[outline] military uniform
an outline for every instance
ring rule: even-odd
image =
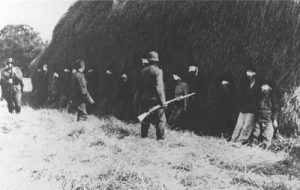
[[[19,67],[13,67],[9,68],[9,67],[2,71],[1,76],[2,78],[3,96],[7,102],[8,109],[11,114],[14,110],[16,113],[20,113],[21,109],[21,102],[22,94],[24,86],[23,81],[23,76],[21,71]]]
[[[71,98],[73,106],[77,111],[77,121],[86,120],[87,118],[87,116],[86,103],[91,101],[92,98],[91,97],[87,89],[87,82],[83,73],[82,73],[78,71],[74,73],[73,74],[71,83],[72,87]]]
[[[176,102],[174,103],[172,108],[171,113],[168,119],[168,123],[172,129],[173,128],[178,127],[178,125],[183,124],[181,123],[183,120],[184,114],[187,109],[187,99],[182,100],[184,101]],[[182,81],[179,81],[175,87],[175,98],[186,95],[189,93],[188,84]]]
[[[147,112],[151,108],[156,105],[161,104],[161,105],[165,103],[165,95],[163,79],[163,73],[161,69],[155,64],[151,64],[144,67],[141,72],[141,76],[140,83],[138,91],[138,96],[137,100],[141,105],[141,112]],[[141,127],[141,137],[144,138],[148,136],[148,131],[151,123],[155,125],[156,131],[156,135],[158,140],[164,138],[164,131],[166,120],[165,114],[163,108],[153,112],[142,122]]]

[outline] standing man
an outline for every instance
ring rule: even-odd
[[[246,83],[241,90],[240,105],[240,111],[236,125],[232,135],[231,140],[233,142],[238,142],[243,144],[247,143],[252,132],[254,127],[255,121],[255,114],[257,113],[258,105],[258,100],[260,89],[260,87],[259,83],[256,78],[256,69],[252,66],[248,66],[246,70],[246,75],[248,79]]]
[[[48,65],[44,63],[41,69],[38,69],[37,81],[37,85],[35,89],[35,96],[37,105],[42,106],[44,106],[47,102],[48,97],[49,93],[49,78]]]
[[[187,101],[190,103],[188,104],[187,119],[187,128],[197,133],[202,132],[203,132],[203,128],[201,128],[201,125],[203,125],[203,114],[204,110],[203,103],[203,81],[201,76],[200,76],[198,67],[194,65],[190,65],[188,69],[187,78],[187,85],[188,83],[190,93],[196,93],[196,95]]]
[[[87,89],[87,82],[83,73],[85,69],[85,62],[81,60],[76,60],[74,67],[76,70],[72,77],[71,86],[72,84],[71,100],[74,108],[76,109],[77,113],[77,121],[84,121],[88,118],[87,117],[86,103],[94,104],[95,103],[91,96],[90,95]]]
[[[180,127],[184,127],[180,125],[184,124],[182,122],[184,118],[185,114],[187,110],[187,99],[183,99],[185,100],[179,102],[175,102],[172,107],[171,113],[168,119],[168,123],[172,129]],[[189,93],[188,84],[185,82],[183,82],[180,76],[176,74],[174,74],[173,77],[176,83],[175,88],[174,98],[187,95]]]
[[[126,73],[124,73],[120,76],[119,83],[119,87],[118,92],[116,98],[117,105],[116,114],[119,118],[123,120],[127,120],[130,119],[131,110],[132,102],[131,90],[131,86],[130,82],[131,82]]]
[[[13,66],[14,62],[13,58],[8,58],[6,63],[7,67],[1,73],[3,89],[3,96],[7,102],[8,109],[10,113],[16,112],[14,113],[20,113],[21,111],[21,100],[24,86],[23,81],[23,75],[19,67],[17,67]]]
[[[217,98],[216,105],[218,112],[218,123],[220,127],[220,133],[224,138],[229,140],[233,131],[234,127],[236,123],[237,111],[238,111],[237,106],[237,97],[236,95],[232,77],[229,75],[223,75],[219,81],[217,94]]]
[[[278,128],[277,116],[278,118],[279,110],[278,101],[273,91],[274,86],[272,81],[264,81],[266,82],[262,83],[261,90],[261,96],[260,94],[258,109],[256,122],[255,127],[253,131],[253,138],[251,144],[256,144],[257,146],[260,142],[260,146],[267,149],[270,147],[272,140],[274,132],[275,131],[273,130]]]
[[[158,52],[152,51],[148,53],[147,59],[149,63],[145,65],[141,72],[140,84],[138,88],[137,97],[136,101],[141,104],[141,111],[144,112],[148,111],[151,108],[159,104],[166,108],[166,104],[163,77],[163,71],[158,67],[159,59]],[[166,118],[165,116],[164,109],[160,109],[153,112],[142,122],[141,127],[141,137],[145,139],[148,135],[148,131],[151,123],[155,126],[156,130],[156,134],[157,140],[164,139],[164,130],[166,122]]]

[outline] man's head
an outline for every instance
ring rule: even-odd
[[[7,67],[10,68],[12,67],[14,63],[14,59],[12,58],[8,58],[6,62]]]
[[[173,78],[176,82],[180,82],[181,81],[181,77],[177,74],[173,74]]]
[[[48,65],[47,64],[43,64],[42,70],[45,72],[49,71],[48,70]]]
[[[82,60],[76,60],[74,65],[74,69],[75,69],[80,72],[84,72],[85,68],[85,62]]]
[[[261,92],[265,95],[271,94],[269,93],[271,92],[273,88],[272,82],[273,81],[267,80],[263,82],[261,86]]]
[[[232,84],[233,80],[231,75],[229,74],[223,74],[221,77],[221,78],[220,82],[223,89],[229,89]]]
[[[198,67],[194,65],[190,65],[192,66],[189,66],[189,70],[188,71],[189,75],[194,76],[198,76]]]
[[[128,77],[125,73],[121,75],[121,79],[123,82],[127,82],[128,81]]]
[[[159,62],[159,56],[157,52],[155,51],[150,51],[147,55],[147,60],[152,63],[154,63]]]
[[[230,82],[227,80],[222,80],[221,83],[223,89],[228,89],[230,86]]]
[[[147,59],[143,58],[142,60],[141,58],[141,62],[142,66],[144,66],[150,63],[149,62]]]
[[[254,66],[252,65],[248,65],[246,69],[246,75],[249,80],[251,80],[255,79],[256,75],[256,70]]]

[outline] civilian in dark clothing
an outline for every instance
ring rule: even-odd
[[[102,94],[103,92],[103,98],[102,102],[103,106],[104,114],[115,114],[114,111],[115,113],[116,90],[117,76],[115,70],[113,69],[113,65],[110,65],[105,71],[105,72],[103,76],[103,89]]]
[[[219,120],[218,122],[220,126],[220,131],[224,138],[228,139],[230,138],[233,131],[236,120],[238,108],[237,107],[237,95],[236,95],[233,83],[232,77],[228,75],[223,75],[219,81],[217,97],[217,102],[218,116]]]
[[[265,81],[261,87],[261,93],[259,101],[257,116],[256,123],[253,133],[253,138],[251,144],[256,144],[257,146],[260,142],[263,148],[269,148],[269,145],[270,147],[274,132],[274,128],[278,127],[277,119],[279,112],[278,100],[277,99],[272,91],[273,86],[271,81]]]
[[[77,121],[85,121],[87,118],[86,103],[94,104],[95,102],[94,101],[90,95],[87,89],[87,83],[85,77],[83,73],[85,69],[85,62],[81,60],[77,60],[75,63],[74,67],[76,71],[77,72],[73,73],[72,80],[71,84],[72,84],[71,100],[72,100],[73,107],[75,107],[77,111]]]
[[[68,85],[71,83],[72,75],[72,70],[66,68],[62,71],[60,75],[61,76],[60,79],[59,84],[60,82],[60,96],[58,104],[60,107],[69,111],[72,111],[67,109],[69,109],[69,104],[68,106],[70,96],[71,94],[71,85]]]
[[[249,79],[247,83],[245,84],[241,90],[240,105],[240,111],[236,125],[232,135],[231,140],[233,142],[238,142],[243,144],[247,143],[252,132],[254,127],[255,121],[255,114],[257,113],[258,103],[258,99],[259,95],[260,87],[259,83],[256,78],[256,69],[250,66],[246,70],[246,74],[248,79]]]
[[[203,80],[202,79],[199,75],[199,71],[197,66],[191,65],[193,66],[189,66],[187,77],[187,83],[189,87],[189,93],[196,93],[196,95],[192,97],[188,100],[187,117],[187,124],[186,128],[193,131],[198,132],[199,132],[203,129],[200,128],[201,122],[202,117],[203,119],[203,103],[202,105],[203,99],[202,101],[203,96],[203,92],[202,88],[203,84],[202,85]]]
[[[172,106],[170,117],[169,115],[168,120],[168,124],[170,125],[171,129],[180,128],[182,129],[186,126],[183,126],[183,123],[186,111],[187,111],[187,99],[185,99],[182,101],[176,102],[170,106]],[[189,93],[188,84],[182,80],[180,76],[176,74],[174,74],[173,77],[176,82],[176,84],[173,97],[171,98],[178,98],[178,97],[187,95]]]
[[[119,91],[118,91],[116,99],[117,103],[117,115],[120,119],[125,120],[131,119],[130,118],[132,109],[131,108],[132,104],[132,100],[131,87],[130,81],[127,75],[128,74],[123,73],[120,77],[119,82]]]
[[[35,93],[36,101],[37,105],[42,106],[44,106],[47,102],[48,97],[49,93],[49,76],[48,67],[45,63],[42,68],[43,69],[38,69],[37,78],[37,85]]]

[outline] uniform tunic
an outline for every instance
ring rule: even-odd
[[[11,68],[7,68],[2,71],[1,75],[2,79],[3,91],[3,97],[6,99],[9,112],[11,113],[14,111],[19,114],[21,110],[21,102],[22,94],[24,86],[23,81],[23,75],[19,67],[13,67]],[[8,82],[12,79],[12,84]]]
[[[163,78],[163,72],[156,64],[151,64],[144,67],[141,72],[140,85],[139,85],[137,102],[140,102],[141,106],[141,111],[144,112],[148,111],[152,107],[161,104],[165,103],[165,92]],[[151,123],[155,125],[157,139],[164,139],[164,130],[166,122],[165,114],[163,109],[158,109],[160,110],[155,111],[151,114],[142,122],[141,127],[141,137],[144,138],[148,136],[148,131]]]
[[[87,89],[87,82],[83,73],[79,72],[77,72],[73,74],[71,83],[72,87],[71,98],[74,108],[75,107],[77,111],[77,119],[78,121],[82,120],[86,120],[87,118],[86,103],[91,101],[91,97]]]

